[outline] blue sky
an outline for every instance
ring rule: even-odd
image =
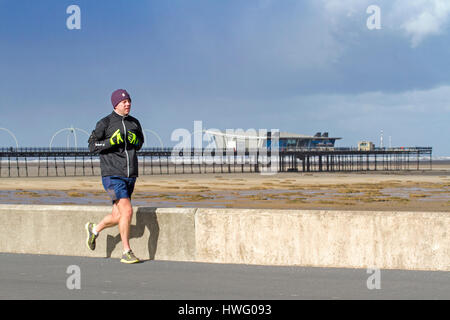
[[[157,132],[167,146],[177,144],[170,139],[172,131],[179,128],[193,129],[193,121],[202,120],[204,129],[271,129],[312,135],[319,131],[343,138],[337,146],[355,146],[359,140],[368,139],[379,145],[380,129],[384,130],[385,146],[390,135],[393,146],[432,146],[436,156],[450,156],[450,0],[252,0],[244,1],[184,0],[46,1],[0,0],[0,111],[0,127],[9,129],[17,136],[20,146],[47,146],[54,133],[63,128],[73,126],[90,132],[100,118],[111,112],[110,95],[117,88],[127,88],[133,99],[132,114],[140,120],[144,128]],[[67,7],[74,4],[81,9],[81,30],[69,30],[66,25]],[[378,5],[381,11],[381,30],[368,30],[366,22],[370,15],[366,11],[369,5]],[[0,131],[0,146],[13,146],[13,139],[4,131]],[[55,145],[67,145],[66,135],[62,134],[55,139]],[[154,137],[148,136],[148,143],[153,146],[160,145]],[[79,140],[85,141],[86,137],[80,133]]]

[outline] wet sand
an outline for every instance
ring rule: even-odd
[[[410,211],[450,211],[450,164],[436,164],[431,171],[325,173],[281,173],[274,175],[262,175],[257,173],[187,174],[142,176],[138,178],[133,199],[133,205],[160,207],[214,207],[300,209]],[[56,177],[2,178],[0,186],[0,203],[61,204],[75,204],[106,205],[110,203],[98,176],[83,177]]]

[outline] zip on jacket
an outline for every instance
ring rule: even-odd
[[[127,139],[124,140],[125,144],[125,151],[127,158],[126,156],[127,160],[127,177],[131,176],[130,175],[129,157],[127,150]],[[124,121],[125,116],[124,118],[123,116],[122,120],[123,128],[125,133],[127,133],[126,127]]]

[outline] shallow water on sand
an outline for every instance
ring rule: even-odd
[[[358,203],[400,201],[414,201],[418,203],[450,202],[450,188],[446,187],[442,189],[433,188],[407,187],[386,187],[372,194],[359,190],[340,190],[336,188],[323,188],[319,190],[291,189],[287,190],[277,189],[256,190],[188,191],[184,192],[183,190],[159,192],[135,192],[132,199],[133,205],[139,206],[162,207],[198,207],[225,208],[239,203],[250,208],[254,205],[262,206],[267,203],[271,203],[270,207],[275,207],[278,203],[281,209],[285,204],[311,204],[338,204],[342,201]],[[39,204],[46,205],[50,204],[69,205],[111,205],[110,199],[104,191],[80,191],[34,190],[30,191],[19,189],[17,190],[0,190],[0,204]]]

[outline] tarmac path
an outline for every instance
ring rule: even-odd
[[[217,264],[167,261],[145,261],[139,264],[131,265],[122,264],[118,259],[0,253],[0,300],[17,299],[56,299],[60,300],[81,299],[141,299],[164,300],[285,300],[320,299],[450,299],[450,272],[435,272],[421,271],[346,269]]]

